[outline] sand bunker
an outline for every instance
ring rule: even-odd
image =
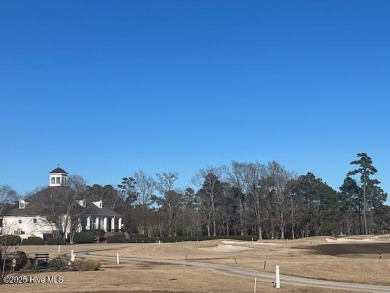
[[[378,242],[378,240],[373,238],[355,239],[341,238],[336,239],[326,238],[326,241],[332,243],[374,243]]]
[[[214,247],[200,248],[200,249],[209,251],[222,252],[234,252],[251,250],[252,248],[245,247],[239,246],[230,245],[222,244],[218,244],[218,246]]]
[[[266,245],[275,246],[280,245],[280,244],[265,242],[261,242],[255,241],[248,243],[250,242],[246,242],[230,241],[223,241],[221,242],[225,244],[240,245],[249,245],[247,244],[254,245]]]
[[[234,252],[245,251],[253,249],[253,248],[246,246],[261,245],[266,245],[273,246],[278,245],[280,244],[265,242],[260,242],[256,241],[250,242],[231,241],[225,240],[226,241],[222,241],[222,244],[218,244],[218,246],[212,247],[200,248],[200,249],[209,251],[220,252]]]

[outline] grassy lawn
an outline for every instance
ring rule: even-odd
[[[327,244],[325,238],[310,238],[292,241],[272,241],[252,242],[216,241],[157,244],[96,244],[61,246],[61,254],[69,253],[72,248],[77,254],[82,251],[97,256],[113,256],[109,260],[101,258],[101,270],[93,272],[55,272],[24,273],[29,276],[46,278],[52,276],[63,276],[63,282],[56,284],[13,284],[1,285],[0,292],[152,292],[156,293],[175,292],[202,292],[206,293],[217,292],[253,292],[255,280],[235,277],[222,274],[209,269],[179,265],[155,264],[123,261],[117,266],[115,257],[118,250],[122,257],[146,257],[216,263],[255,269],[261,271],[274,272],[276,264],[280,266],[281,274],[291,275],[319,279],[383,285],[390,285],[390,281],[387,277],[390,267],[390,242],[381,241],[377,243],[355,243]],[[17,250],[22,250],[29,254],[40,252],[49,252],[51,257],[58,255],[57,246],[19,246]],[[317,288],[289,286],[282,283],[282,288],[276,292],[342,292],[341,291]],[[275,292],[270,282],[257,282],[257,292]],[[382,255],[382,259],[378,257],[378,250]]]

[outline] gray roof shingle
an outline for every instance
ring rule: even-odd
[[[66,171],[59,167],[56,168],[50,172],[50,174],[57,173],[63,173],[68,174]]]
[[[121,215],[105,207],[99,208],[90,201],[86,200],[86,207],[83,207],[76,203],[74,203],[74,191],[65,186],[60,186],[56,187],[48,187],[40,191],[35,194],[24,199],[26,203],[25,209],[19,209],[19,205],[16,203],[14,207],[8,210],[5,214],[5,216],[47,216],[54,213],[53,212],[66,214],[67,205],[68,207],[70,202],[75,204],[74,209],[75,213],[79,214],[95,216],[111,216],[121,217]]]

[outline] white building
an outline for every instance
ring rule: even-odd
[[[75,192],[67,186],[67,172],[60,168],[57,168],[49,173],[49,187],[48,187],[25,199],[21,200],[7,211],[0,222],[1,233],[18,235],[23,238],[27,238],[33,236],[44,238],[50,238],[61,235],[68,237],[71,231],[76,232],[95,229],[102,229],[106,232],[118,232],[122,227],[122,219],[121,215],[111,210],[104,207],[102,201],[90,201],[83,198],[79,198]]]

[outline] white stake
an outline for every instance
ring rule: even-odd
[[[254,289],[254,293],[256,293],[257,289],[256,290],[257,284],[257,278],[255,277]]]
[[[71,261],[74,262],[75,261],[75,257],[74,250],[71,250]]]
[[[120,261],[119,263],[119,251],[117,251],[117,263],[119,266]]]
[[[276,268],[276,273],[275,286],[276,288],[280,288],[280,274],[279,265],[277,265]]]
[[[58,245],[58,253],[62,252],[61,251],[60,245]]]
[[[160,247],[161,242],[159,239],[159,245]]]

